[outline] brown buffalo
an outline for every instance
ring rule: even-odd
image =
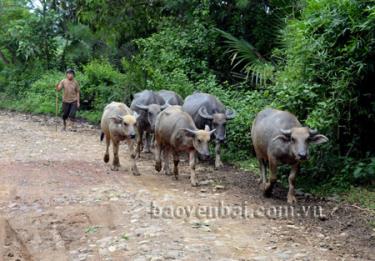
[[[254,121],[251,132],[252,140],[256,155],[260,165],[260,169],[262,180],[263,191],[265,196],[270,196],[274,185],[277,179],[277,164],[287,164],[293,166],[288,178],[289,184],[289,190],[287,199],[288,203],[296,203],[295,192],[295,178],[299,168],[300,162],[308,159],[308,150],[309,144],[320,144],[328,141],[327,137],[307,127],[303,127],[295,116],[289,112],[272,109],[265,109],[259,113]],[[270,175],[269,182],[266,181],[266,174],[267,162],[270,170]]]
[[[169,173],[168,154],[172,152],[174,163],[174,174],[177,180],[178,174],[179,152],[189,152],[189,162],[191,173],[191,177],[190,177],[192,186],[196,186],[198,184],[195,171],[196,157],[196,151],[203,155],[209,155],[208,144],[211,135],[215,130],[210,131],[207,125],[204,130],[197,129],[191,116],[187,113],[182,111],[181,106],[170,106],[159,114],[156,120],[155,129],[155,169],[159,172],[162,166],[161,159],[161,155],[163,152],[164,162],[164,169],[167,175]]]

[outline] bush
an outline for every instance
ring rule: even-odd
[[[202,20],[196,19],[192,25],[184,26],[179,26],[166,20],[162,24],[162,30],[145,39],[141,39],[136,41],[141,51],[133,60],[147,75],[146,88],[155,90],[164,89],[172,90],[178,93],[183,97],[191,94],[195,91],[200,91],[209,93],[215,95],[227,106],[235,109],[237,113],[237,117],[228,124],[228,131],[227,150],[225,150],[225,158],[232,160],[245,159],[249,157],[250,145],[250,131],[251,121],[258,110],[267,104],[267,94],[260,92],[243,91],[239,89],[232,88],[227,84],[220,85],[215,75],[208,66],[208,61],[202,57],[208,57],[210,47],[206,42],[213,42],[217,36],[214,30],[208,26]]]
[[[30,85],[29,88],[25,88],[24,91],[18,93],[16,97],[11,94],[6,98],[11,100],[11,102],[3,106],[15,110],[36,113],[52,114],[51,115],[55,114],[55,99],[56,95],[55,86],[62,78],[64,74],[55,71],[51,71],[46,73],[38,80],[37,80]],[[58,99],[61,101],[61,98]]]
[[[81,87],[81,108],[77,116],[85,118],[94,123],[98,123],[105,105],[112,101],[124,101],[126,92],[129,97],[131,92],[126,91],[124,83],[125,75],[116,70],[106,61],[94,60],[83,67],[83,71],[76,71],[76,79],[79,83]],[[5,107],[16,110],[37,113],[55,114],[55,100],[56,94],[55,87],[65,76],[62,72],[50,71],[44,73],[41,78],[33,82],[26,88],[18,88],[22,90],[13,96],[5,95],[13,102],[2,105]],[[62,92],[58,93],[59,108],[61,111]],[[6,94],[11,93],[8,89]],[[10,85],[14,88],[16,86]]]

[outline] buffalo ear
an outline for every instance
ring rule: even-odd
[[[315,144],[321,144],[327,142],[329,139],[325,136],[321,134],[317,134],[315,135],[311,135],[309,139],[310,143]]]

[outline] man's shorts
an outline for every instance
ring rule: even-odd
[[[77,110],[77,103],[76,101],[71,103],[65,102],[63,102],[62,107],[63,115],[63,119],[66,120],[67,118],[71,118],[69,119],[73,120],[75,119],[75,115]]]

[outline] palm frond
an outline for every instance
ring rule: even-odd
[[[235,37],[229,33],[219,29],[215,29],[225,38],[224,42],[227,46],[225,53],[229,55],[231,63],[233,69],[242,66],[240,73],[236,72],[233,73],[233,76],[250,82],[255,85],[264,85],[271,81],[273,77],[273,72],[276,70],[272,62],[266,60],[256,49],[252,44],[247,41],[243,39],[239,39]]]

